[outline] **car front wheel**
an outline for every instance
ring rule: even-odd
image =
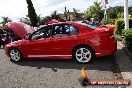
[[[22,60],[22,56],[21,52],[17,49],[16,48],[12,48],[9,52],[9,53],[11,60],[11,61],[16,62],[18,62]]]
[[[81,46],[83,47],[79,47],[75,50],[74,54],[74,58],[80,63],[87,63],[92,61],[93,59],[93,53],[91,49],[87,47],[85,47]]]

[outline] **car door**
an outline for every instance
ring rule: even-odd
[[[30,52],[28,57],[47,57],[45,56],[50,55],[52,50],[51,49],[51,32],[52,26],[49,26],[42,28],[37,31],[31,35],[30,46],[30,51],[29,49]]]
[[[53,28],[52,34],[53,38],[51,39],[52,43],[52,54],[57,56],[60,57],[71,57],[72,55],[72,51],[73,47],[77,45],[78,43],[78,35],[79,31],[75,26],[67,24],[62,24],[58,25],[54,25]]]

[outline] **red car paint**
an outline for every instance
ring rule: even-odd
[[[7,25],[6,26],[14,31],[20,38],[24,38],[25,35],[29,33],[31,33],[35,31],[35,29],[30,26],[20,22],[9,22],[5,24]]]
[[[35,40],[25,40],[25,39],[17,41],[10,43],[5,46],[5,51],[8,56],[9,56],[8,52],[10,48],[14,47],[20,50],[22,54],[25,58],[32,57],[45,57],[51,59],[49,58],[56,59],[71,59],[72,57],[73,49],[78,46],[80,45],[84,45],[88,46],[92,48],[96,56],[97,57],[109,55],[113,55],[116,52],[117,48],[117,42],[113,36],[114,34],[114,26],[109,26],[111,25],[105,26],[101,26],[94,30],[84,25],[78,24],[80,23],[72,22],[61,22],[63,23],[50,24],[50,26],[61,25],[66,24],[73,25],[79,30],[79,34],[76,34],[68,36],[63,36],[55,37],[43,38]]]

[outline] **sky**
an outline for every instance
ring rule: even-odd
[[[52,12],[56,10],[57,12],[62,13],[64,12],[64,8],[67,7],[71,12],[73,8],[75,8],[79,10],[81,11],[79,12],[84,12],[87,8],[91,6],[95,0],[32,0],[33,4],[37,14],[39,15],[40,13],[42,16],[46,16],[51,14]],[[28,12],[27,9],[27,5],[26,0],[0,0],[0,19],[2,16],[6,16],[10,18],[11,20],[16,21],[18,20],[18,18],[24,17],[26,16]],[[122,7],[124,4],[124,0],[109,0],[109,2],[108,6],[117,6],[121,5]],[[129,7],[131,4],[132,6],[132,0],[128,0]],[[99,0],[97,1],[102,1],[100,0]],[[1,18],[0,20],[1,22]]]

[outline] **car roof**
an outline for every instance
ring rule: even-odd
[[[81,33],[87,32],[90,31],[88,27],[84,25],[82,25],[78,23],[75,21],[65,21],[67,22],[62,22],[54,23],[46,25],[45,25],[39,29],[37,30],[43,29],[41,28],[51,26],[64,24],[69,24],[73,25],[77,27]]]
[[[46,26],[50,25],[54,25],[63,24],[78,24],[73,21],[67,21],[65,22],[61,22],[49,24]]]

